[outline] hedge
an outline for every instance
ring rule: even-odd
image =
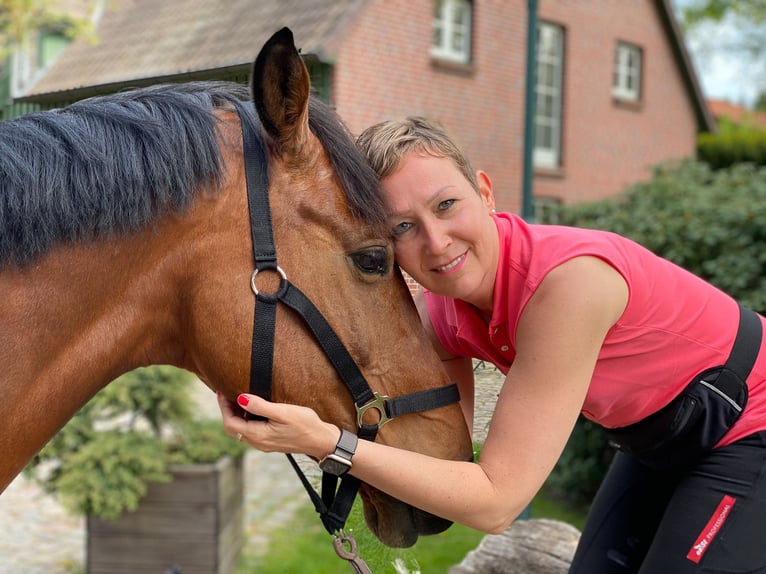
[[[652,179],[632,186],[615,198],[591,203],[562,206],[548,217],[560,224],[613,231],[639,242],[655,253],[672,261],[714,284],[747,306],[762,313],[766,312],[766,168],[743,163],[718,171],[703,162],[689,161],[673,167],[656,167]],[[581,419],[547,485],[571,502],[582,503],[591,499],[608,465],[613,451],[599,427]]]

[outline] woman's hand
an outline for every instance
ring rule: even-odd
[[[229,434],[264,452],[301,453],[320,460],[334,449],[341,431],[336,426],[322,421],[312,409],[305,407],[280,403],[273,403],[253,394],[240,394],[235,405],[218,393],[218,403],[221,411],[224,427]],[[269,420],[246,420],[242,415],[243,410],[251,414],[265,417]]]

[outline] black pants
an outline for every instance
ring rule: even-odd
[[[592,505],[569,574],[741,574],[766,573],[766,430],[744,438],[726,447],[714,450],[689,470],[672,472],[651,469],[625,454],[618,452]]]

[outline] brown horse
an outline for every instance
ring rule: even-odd
[[[263,128],[258,127],[246,87],[214,82],[160,86],[86,100],[60,110],[41,112],[0,123],[0,386],[0,492],[80,407],[117,376],[142,365],[171,364],[196,373],[207,385],[231,398],[248,389],[254,297],[250,284],[254,257],[245,185],[240,115],[255,126],[268,149],[269,193],[275,242],[281,267],[328,319],[375,391],[393,396],[449,383],[420,326],[409,292],[393,261],[391,240],[382,220],[383,208],[376,181],[339,119],[328,107],[311,97],[308,74],[288,32],[281,31],[263,48],[251,90]],[[294,313],[279,307],[276,321],[273,400],[311,406],[324,418],[349,429],[357,429],[352,399],[308,330]],[[377,441],[439,457],[465,460],[471,457],[471,444],[459,407],[455,405],[403,416],[381,428]],[[410,508],[365,485],[361,490],[368,524],[384,544],[410,546],[420,534],[442,531],[449,523]]]

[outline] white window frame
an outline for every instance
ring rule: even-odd
[[[33,49],[34,43],[30,37],[36,37],[35,33],[24,38],[23,43],[12,52],[10,60],[10,75],[11,81],[10,90],[11,96],[15,98],[23,95],[27,87],[31,85],[36,68],[37,52]]]
[[[463,64],[468,64],[471,58],[472,2],[468,0],[434,0],[434,17],[432,23],[432,35],[431,56],[437,59]]]
[[[538,25],[537,60],[535,94],[536,94],[534,127],[535,131],[535,143],[533,153],[533,167],[556,169],[561,166],[561,150],[564,62],[564,28],[558,25],[541,21]],[[537,134],[544,130],[551,135],[545,141]]]
[[[639,46],[625,42],[618,42],[616,49],[615,58],[614,81],[612,95],[618,99],[628,101],[638,102],[641,97],[642,71],[643,51]]]

